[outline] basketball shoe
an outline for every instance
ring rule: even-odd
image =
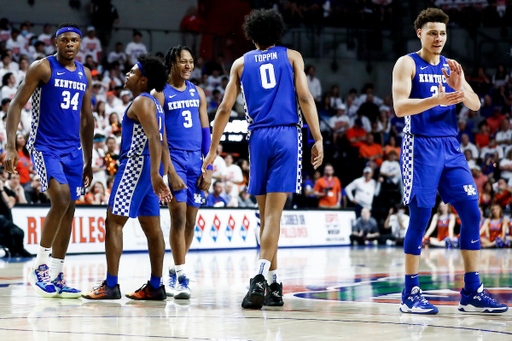
[[[267,286],[266,291],[265,299],[264,300],[263,305],[270,306],[283,306],[284,304],[282,297],[282,283],[273,283],[269,286]]]
[[[190,299],[191,295],[191,290],[189,286],[189,279],[185,276],[184,275],[177,278],[177,282],[175,287],[174,298],[177,299]]]
[[[438,314],[438,308],[431,304],[427,299],[422,296],[422,292],[418,286],[414,287],[409,295],[405,295],[405,288],[402,294],[402,302],[400,306],[400,311],[404,313],[423,314]]]
[[[32,269],[29,274],[28,278],[31,285],[37,293],[43,297],[49,298],[56,297],[57,291],[54,285],[51,280],[50,275],[50,269],[46,264],[42,264],[36,269]]]
[[[508,311],[508,306],[504,304],[500,304],[493,299],[490,293],[486,288],[485,290],[482,283],[475,293],[466,294],[464,289],[461,290],[461,299],[458,308],[459,311],[468,312],[495,313],[502,313]]]
[[[54,297],[61,298],[77,298],[81,297],[81,291],[77,289],[73,288],[67,286],[63,276],[63,275],[62,271],[52,282],[52,283],[56,289],[57,293],[58,294]]]
[[[118,283],[113,287],[108,287],[106,280],[104,280],[90,291],[82,296],[87,299],[120,299],[121,297],[120,287]]]
[[[159,288],[155,289],[151,286],[149,281],[134,292],[126,295],[128,298],[136,300],[166,300],[167,296],[165,290],[165,285],[162,284]]]
[[[259,274],[250,280],[250,285],[249,290],[243,300],[241,306],[246,309],[260,309],[262,308],[265,296],[266,280],[262,274]]]

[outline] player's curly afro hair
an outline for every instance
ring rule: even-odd
[[[274,45],[281,39],[285,29],[285,25],[282,16],[277,10],[271,9],[267,10],[264,9],[260,10],[253,10],[250,14],[245,17],[245,22],[243,26],[247,39],[252,41],[260,46],[267,47]]]
[[[165,56],[165,65],[168,69],[169,74],[171,71],[172,66],[177,62],[178,57],[182,57],[181,56],[182,51],[188,51],[191,55],[193,59],[195,59],[194,55],[192,51],[189,47],[180,45],[179,45],[169,48]]]
[[[442,23],[447,24],[449,20],[449,16],[444,12],[440,9],[434,8],[428,8],[428,9],[421,11],[414,23],[414,27],[416,31],[422,28],[425,24],[429,22]]]
[[[141,64],[148,79],[148,86],[149,90],[155,89],[158,93],[159,92],[163,91],[167,81],[167,69],[165,65],[156,57],[152,56],[149,54],[143,54],[138,57],[138,60]]]

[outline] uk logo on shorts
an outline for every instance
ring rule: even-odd
[[[235,227],[235,221],[231,215],[230,216],[228,221],[228,225],[226,228],[226,235],[229,241],[231,242],[233,236],[233,232]]]
[[[213,224],[210,231],[210,234],[215,243],[216,242],[219,234],[219,229],[221,225],[221,222],[217,216],[216,214],[215,217],[213,221]]]
[[[200,193],[194,193],[194,202],[198,204],[201,204],[202,202],[202,197]]]
[[[463,185],[464,189],[468,196],[475,195],[476,195],[476,187],[475,189],[473,185]]]
[[[196,226],[194,230],[194,235],[198,242],[201,242],[205,225],[205,221],[201,215],[200,214],[196,225]]]

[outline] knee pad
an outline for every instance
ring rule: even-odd
[[[461,220],[461,229],[459,241],[461,250],[480,250],[481,247],[480,242],[480,219],[481,217],[477,200],[464,201],[451,203],[457,212]]]
[[[421,254],[422,242],[424,234],[431,216],[431,212],[432,208],[426,208],[418,207],[417,204],[416,198],[413,198],[409,204],[410,214],[410,219],[409,226],[407,230],[404,242],[404,251],[406,254],[419,255]]]

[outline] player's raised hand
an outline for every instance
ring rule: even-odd
[[[316,169],[323,164],[323,160],[324,155],[323,150],[323,146],[322,141],[317,141],[312,148],[312,151],[311,162],[315,170]]]
[[[152,184],[154,191],[154,193],[158,196],[160,201],[166,202],[170,202],[172,199],[172,194],[169,188],[165,183],[162,177],[163,176],[157,175],[159,176],[152,177],[151,182],[152,180]]]
[[[174,172],[169,172],[168,177],[169,184],[173,191],[175,192],[179,191],[183,189],[187,189],[188,188],[181,177]]]
[[[203,171],[197,182],[197,184],[200,190],[203,191],[208,191],[211,185],[212,181],[212,171],[210,170],[206,170],[204,171]]]
[[[92,183],[93,175],[91,164],[87,164],[89,165],[85,165],[83,171],[83,178],[84,188],[88,188],[91,184]]]
[[[458,91],[460,91],[464,88],[462,87],[463,83],[464,75],[462,68],[460,64],[454,60],[448,59],[446,59],[447,62],[450,68],[450,75],[448,75],[447,71],[444,67],[442,70],[446,78],[448,85],[454,89]]]
[[[19,156],[16,150],[12,148],[8,148],[6,154],[4,161],[4,167],[6,171],[13,174],[17,174],[16,168],[18,164],[19,158]]]
[[[465,97],[465,95],[463,91],[457,91],[449,93],[445,92],[441,82],[440,84],[439,82],[439,88],[437,96],[438,105],[443,105],[445,106],[454,105],[464,101]]]

